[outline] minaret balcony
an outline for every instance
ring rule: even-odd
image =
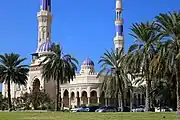
[[[115,24],[117,25],[118,24],[122,25],[124,23],[123,19],[121,19],[117,20],[119,19],[115,20]]]
[[[114,41],[117,45],[118,42],[119,44],[121,40],[122,43],[124,41],[124,37],[122,36],[116,36],[114,37]]]
[[[52,15],[49,11],[42,10],[36,14],[38,15],[36,16],[52,16]]]
[[[116,11],[121,12],[124,10],[121,8],[116,8]]]

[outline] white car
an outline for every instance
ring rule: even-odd
[[[143,105],[141,105],[137,107],[133,109],[132,108],[132,112],[144,112],[145,110],[145,106]]]
[[[173,110],[173,109],[166,106],[164,107],[162,107],[160,111],[160,107],[155,107],[155,112],[172,112]]]

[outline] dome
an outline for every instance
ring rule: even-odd
[[[87,65],[94,66],[94,63],[88,56],[84,61],[82,65]]]
[[[51,42],[45,42],[41,44],[38,50],[38,52],[43,52],[50,51],[51,46],[52,46]]]

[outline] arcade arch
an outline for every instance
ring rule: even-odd
[[[83,105],[84,105],[88,104],[88,100],[87,93],[88,92],[84,91],[83,90],[81,100]]]
[[[63,106],[65,107],[69,107],[69,94],[68,90],[65,90],[63,96]]]
[[[97,103],[97,92],[93,90],[92,92],[91,90],[90,97],[90,103]]]

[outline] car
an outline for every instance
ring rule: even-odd
[[[128,106],[124,106],[123,112],[130,112],[130,107]],[[118,112],[121,112],[121,107],[118,107]]]
[[[87,106],[87,111],[90,112],[95,112],[95,110],[96,110],[100,107],[98,106],[89,106],[88,108]]]
[[[144,105],[140,105],[137,107],[132,109],[132,112],[144,112],[145,110],[145,106]]]
[[[117,112],[117,109],[115,107],[109,106],[103,106],[101,107],[94,112]]]
[[[169,106],[164,106],[163,108],[162,106],[160,111],[160,108],[160,107],[155,107],[155,112],[172,112],[173,110],[174,109],[167,107]]]
[[[69,111],[74,112],[88,112],[89,110],[86,106],[82,106],[77,108],[73,108]]]

